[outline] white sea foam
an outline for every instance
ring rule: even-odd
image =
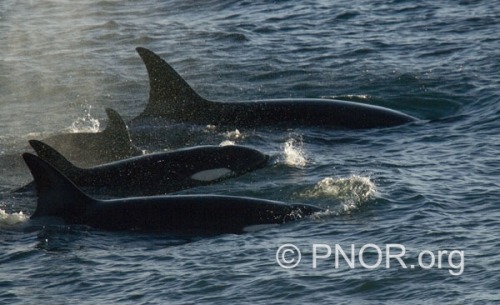
[[[227,140],[222,141],[219,145],[220,146],[228,146],[235,145],[235,142],[233,141]]]
[[[9,226],[18,224],[26,221],[29,218],[22,211],[18,213],[14,213],[10,214],[8,213],[4,210],[0,209],[0,226]]]
[[[340,201],[341,205],[338,211],[339,214],[348,214],[362,206],[366,202],[373,198],[376,191],[376,187],[373,181],[369,177],[365,177],[354,175],[347,178],[336,178],[328,177],[323,179],[316,184],[313,189],[304,192],[299,196],[313,198],[322,198],[320,197],[334,198]]]
[[[304,150],[302,141],[291,138],[284,143],[283,149],[284,159],[284,163],[289,166],[296,167],[304,167],[307,163],[306,155]]]

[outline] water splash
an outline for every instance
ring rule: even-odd
[[[235,140],[242,139],[243,137],[243,136],[237,128],[236,130],[232,131],[225,132],[224,135],[228,140]]]
[[[316,184],[312,190],[306,191],[299,195],[302,197],[315,198],[327,197],[328,198],[334,198],[340,201],[341,204],[336,214],[349,214],[353,211],[358,209],[365,203],[373,198],[376,191],[376,187],[373,181],[369,177],[365,177],[354,175],[350,177],[346,178],[336,178],[328,177],[323,179]]]
[[[291,138],[284,143],[283,149],[284,159],[284,163],[289,166],[296,167],[304,167],[307,163],[306,155],[303,148],[303,144],[302,140],[298,140]]]
[[[0,209],[0,226],[10,226],[25,222],[28,218],[22,211],[18,213],[14,213],[10,214],[8,213],[4,210]]]
[[[90,112],[93,106],[89,105],[85,105],[84,108],[84,112],[83,116],[76,119],[68,129],[68,131],[72,133],[85,132],[91,132],[95,133],[99,132],[100,124],[99,120],[93,117]]]
[[[221,146],[228,146],[235,145],[235,142],[233,141],[227,140],[222,141],[219,145],[219,146],[223,147]]]

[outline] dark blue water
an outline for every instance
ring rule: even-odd
[[[500,301],[499,209],[500,191],[500,7],[498,1],[279,1],[153,1],[130,2],[100,1],[4,1],[0,5],[0,304],[144,304],[255,303],[416,304],[494,304]],[[330,212],[303,221],[246,234],[187,239],[155,234],[111,233],[80,227],[31,223],[27,218],[35,209],[36,197],[13,195],[10,191],[31,179],[18,154],[28,150],[27,140],[67,132],[97,130],[106,126],[105,107],[113,107],[129,120],[143,111],[149,92],[146,70],[134,49],[138,46],[149,48],[167,60],[203,97],[228,101],[296,97],[333,97],[389,107],[419,117],[422,121],[404,126],[360,131],[318,129],[270,130],[206,130],[207,138],[198,137],[187,144],[233,142],[257,148],[273,156],[274,166],[213,186],[187,190],[182,193],[207,193],[241,195],[313,204],[328,208]],[[302,252],[301,261],[294,269],[282,269],[275,258],[279,247],[292,243]],[[146,147],[151,151],[169,148],[168,128],[148,126],[151,131],[166,137]],[[356,248],[354,269],[340,256],[338,269],[335,264],[336,247],[344,250],[349,259],[352,245]],[[404,246],[404,267],[394,256],[386,267],[387,254],[400,254]],[[298,257],[286,251],[285,261],[297,262]]]

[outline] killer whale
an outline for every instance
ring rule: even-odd
[[[24,153],[23,157],[33,176],[36,184],[38,197],[36,210],[30,218],[35,219],[43,217],[55,217],[62,218],[66,224],[87,225],[94,228],[105,230],[132,230],[176,233],[181,234],[208,235],[227,233],[244,233],[246,228],[255,226],[286,223],[323,210],[319,207],[303,204],[289,204],[281,202],[245,197],[213,195],[191,195],[138,197],[122,199],[104,200],[97,200],[87,195],[56,169],[42,159],[30,153]]]
[[[416,118],[401,112],[382,107],[353,102],[330,99],[280,99],[239,102],[228,102],[210,101],[197,94],[183,78],[165,61],[153,52],[145,48],[140,47],[136,48],[146,67],[150,83],[149,101],[145,109],[135,120],[146,117],[163,117],[175,123],[182,122],[196,123],[207,125],[227,125],[239,128],[256,128],[264,126],[283,127],[289,128],[314,126],[335,127],[353,129],[373,128],[394,126],[408,123],[417,120]]]
[[[82,166],[90,166],[122,159],[143,154],[142,150],[132,144],[127,125],[116,111],[110,108],[106,108],[106,113],[109,119],[106,127],[103,131],[95,133],[85,132],[60,134],[46,138],[43,141],[55,148],[74,162]]]
[[[229,178],[238,176],[263,167],[267,164],[269,157],[257,150],[247,147],[235,145],[223,146],[199,146],[172,151],[149,154],[130,158],[87,168],[81,168],[74,165],[57,151],[45,143],[35,140],[28,141],[39,157],[56,168],[80,188],[84,188],[91,193],[110,196],[136,196],[141,195],[145,196],[166,194],[198,186],[212,184]],[[25,185],[20,191],[29,187]]]

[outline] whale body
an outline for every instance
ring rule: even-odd
[[[275,201],[244,197],[212,195],[190,195],[139,197],[109,200],[96,200],[83,192],[62,174],[48,163],[36,156],[26,152],[23,157],[33,176],[36,184],[38,198],[36,210],[30,218],[53,217],[62,218],[66,224],[73,224],[86,225],[99,229],[108,230],[132,230],[162,232],[181,234],[208,235],[226,233],[245,233],[245,228],[287,223],[324,210],[318,207],[304,204],[291,204]]]
[[[183,78],[165,61],[152,51],[139,47],[137,51],[141,57],[147,69],[150,83],[149,101],[145,109],[137,119],[145,117],[161,117],[175,123],[184,122],[208,125],[234,126],[240,128],[256,128],[266,126],[287,128],[317,126],[355,129],[385,127],[400,125],[415,121],[416,118],[401,112],[378,106],[346,101],[330,99],[277,99],[252,101],[230,102],[209,101],[197,94]]]
[[[88,168],[81,168],[74,165],[57,151],[41,141],[33,140],[29,141],[39,157],[55,167],[80,188],[92,188],[96,193],[113,196],[138,195],[158,195],[170,193],[198,186],[212,184],[229,178],[238,176],[263,167],[267,164],[269,157],[257,150],[247,147],[235,145],[221,146],[199,146],[172,151],[143,155]]]

